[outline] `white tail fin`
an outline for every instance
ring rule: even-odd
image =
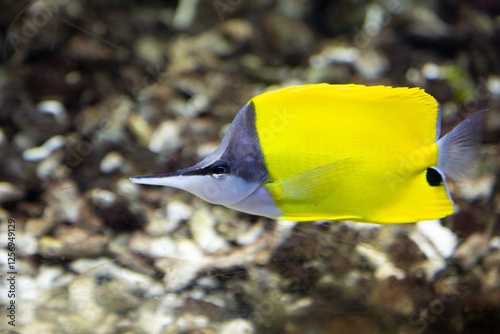
[[[484,119],[487,109],[480,110],[472,114],[463,121],[456,127],[437,142],[439,155],[437,167],[446,175],[456,180],[463,178],[474,159],[476,158],[482,141],[482,136]]]

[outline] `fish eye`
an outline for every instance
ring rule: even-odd
[[[228,163],[224,161],[218,161],[211,166],[209,171],[211,176],[216,179],[223,179],[230,175],[230,167]]]

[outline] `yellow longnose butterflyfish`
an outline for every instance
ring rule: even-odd
[[[133,183],[168,186],[185,190],[211,203],[222,205],[235,210],[271,218],[301,221],[326,220],[346,220],[381,223],[403,223],[442,218],[455,212],[453,202],[448,190],[446,177],[456,179],[461,177],[470,163],[474,160],[482,140],[482,129],[485,110],[475,112],[445,136],[440,139],[441,113],[437,100],[419,88],[397,88],[381,86],[312,84],[285,88],[264,93],[253,98],[239,111],[218,148],[195,166],[167,174],[131,177]]]

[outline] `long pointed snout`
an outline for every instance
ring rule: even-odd
[[[181,174],[180,170],[172,173],[153,175],[149,175],[130,177],[129,179],[134,183],[139,184],[152,185],[167,186],[171,186],[175,187],[179,183],[175,181]]]
[[[186,190],[191,192],[196,191],[196,186],[201,180],[195,176],[199,177],[204,176],[208,173],[207,172],[206,168],[201,168],[196,165],[191,167],[174,172],[170,173],[154,175],[148,175],[131,177],[129,178],[133,183],[149,185],[166,186],[174,187],[180,189]]]

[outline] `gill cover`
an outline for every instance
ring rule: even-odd
[[[232,123],[218,148],[199,163],[189,168],[183,169],[173,173],[132,177],[130,179],[133,183],[153,185],[169,186],[187,191],[210,203],[223,205],[230,208],[249,213],[274,218],[282,214],[274,204],[272,196],[262,186],[268,178],[268,173],[266,169],[255,126],[255,112],[253,104],[249,103],[240,110]]]

